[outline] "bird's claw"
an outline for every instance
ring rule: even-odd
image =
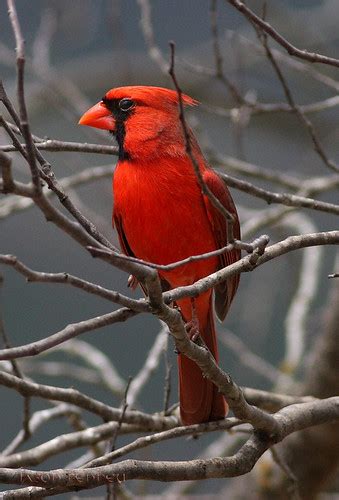
[[[130,275],[127,282],[128,287],[130,288],[134,291],[137,287],[138,285],[138,281],[136,277],[132,275]]]
[[[200,334],[199,327],[199,323],[197,317],[193,317],[191,321],[187,322],[185,325],[186,332],[192,342],[196,342]]]
[[[191,298],[192,313],[192,317],[190,321],[185,324],[185,327],[187,334],[192,342],[196,342],[200,334],[199,321],[197,314],[195,299]]]

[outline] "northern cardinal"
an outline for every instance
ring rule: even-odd
[[[79,124],[109,130],[115,137],[119,147],[119,159],[114,173],[113,184],[114,199],[113,224],[118,232],[121,248],[125,254],[158,264],[169,264],[186,258],[215,250],[228,244],[225,218],[202,193],[190,159],[186,152],[184,135],[179,116],[177,92],[168,89],[148,86],[127,86],[109,90],[98,104],[89,109],[80,119]],[[228,405],[213,383],[203,377],[201,370],[194,362],[179,353],[178,358],[181,420],[187,425],[225,418],[228,410]],[[186,323],[191,325],[195,323],[203,340],[218,362],[218,353],[214,317],[214,304],[219,320],[224,319],[238,287],[239,276],[234,276],[214,289],[215,302],[211,290],[200,295],[193,301],[189,298],[179,299],[177,304]],[[193,262],[159,274],[165,289],[191,284],[240,258],[240,252],[234,249],[219,256]],[[190,137],[193,153],[197,161],[205,183],[224,206],[235,217],[234,238],[240,238],[240,228],[236,209],[229,191],[219,176],[207,164],[191,130]],[[187,95],[182,95],[182,104],[190,106],[198,103]]]

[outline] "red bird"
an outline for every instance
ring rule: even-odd
[[[80,120],[80,124],[108,130],[115,136],[119,147],[119,160],[114,173],[113,184],[114,199],[113,222],[117,230],[122,250],[125,254],[158,264],[169,264],[191,256],[213,251],[227,244],[226,220],[202,193],[190,159],[186,152],[182,125],[179,119],[178,98],[176,91],[163,88],[144,86],[127,86],[109,90],[101,101],[86,112]],[[199,367],[184,355],[178,354],[181,420],[186,425],[225,418],[229,406],[213,384],[203,376]],[[199,333],[218,362],[218,353],[213,312],[213,294],[211,290],[197,297],[194,302],[189,298],[178,300],[178,304],[186,323],[199,325]],[[240,258],[239,250],[233,250],[220,256],[193,262],[159,274],[165,289],[191,284]],[[221,179],[208,165],[191,130],[190,133],[191,145],[205,183],[224,206],[235,217],[234,236],[240,239],[240,231],[237,213],[231,195]],[[220,321],[224,319],[237,289],[239,278],[235,276],[214,288],[215,308]],[[183,104],[192,106],[198,103],[187,95],[182,95]]]

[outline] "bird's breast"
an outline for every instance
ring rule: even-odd
[[[120,218],[128,244],[135,256],[144,260],[160,264],[167,264],[216,249],[216,244],[200,190],[190,161],[183,159],[170,159],[150,163],[135,163],[128,161],[119,162],[115,172],[113,181],[114,203],[114,214]],[[211,258],[180,267],[170,273],[163,273],[173,286],[193,282],[217,269],[217,258]]]

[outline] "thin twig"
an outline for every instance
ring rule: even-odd
[[[127,398],[128,391],[131,383],[132,379],[133,378],[129,377],[125,390],[124,396],[121,405],[121,414],[113,433],[112,437],[109,443],[109,449],[111,453],[114,452],[115,448],[116,441],[120,431],[125,413],[128,407]],[[114,500],[116,496],[116,484],[108,483],[106,486],[106,500]]]
[[[44,158],[33,141],[31,141],[31,147],[37,160],[40,164],[40,168],[37,167],[39,175],[46,183],[51,190],[56,194],[60,202],[88,233],[90,235],[100,244],[117,252],[119,251],[97,230],[94,224],[85,217],[74,205],[60,184],[57,180],[50,163]],[[14,121],[23,133],[21,126],[20,120],[9,98],[8,97],[2,84],[1,83],[0,92],[1,99]],[[12,131],[7,130],[13,141],[16,147],[27,161],[29,161],[29,153],[27,144],[26,142],[27,151],[22,147]],[[40,189],[39,195],[36,199],[36,203],[46,204],[42,191]],[[6,127],[6,123],[4,120],[2,124],[5,129]]]
[[[14,183],[7,190],[8,193],[16,193],[11,196],[10,194],[4,199],[0,201],[0,220],[14,213],[33,207],[35,204],[33,197],[29,198],[26,196],[32,196],[30,190],[26,195],[22,192],[17,190],[18,183]],[[75,186],[80,186],[87,183],[97,181],[103,178],[110,177],[112,176],[112,169],[111,164],[107,166],[100,166],[87,168],[78,173],[60,179],[60,183],[64,189],[69,189]],[[52,196],[53,192],[46,187],[43,188],[45,198]],[[4,153],[0,152],[0,164],[4,165],[2,159]],[[1,178],[0,180],[0,192],[1,190]],[[3,187],[2,192],[5,192]]]
[[[4,255],[0,254],[0,264],[10,266],[25,277],[28,283],[34,283],[36,282],[45,283],[64,284],[84,291],[90,294],[98,296],[112,302],[139,312],[145,312],[149,309],[144,299],[136,300],[130,298],[112,290],[110,290],[101,286],[74,276],[66,272],[54,273],[46,273],[33,270],[18,260],[16,256],[12,255]]]
[[[85,489],[95,486],[99,486],[114,481],[137,479],[164,481],[179,481],[196,479],[221,478],[239,476],[250,471],[265,451],[275,442],[279,442],[290,434],[310,426],[333,421],[339,417],[339,398],[334,397],[310,403],[305,403],[301,405],[292,405],[278,412],[275,417],[279,430],[276,440],[273,442],[266,437],[259,433],[255,433],[234,455],[230,457],[183,461],[179,462],[161,461],[126,460],[112,465],[97,466],[93,477],[93,468],[78,469],[76,474],[68,470],[48,470],[48,488],[74,486],[80,489]],[[34,486],[45,486],[43,482],[46,476],[42,476],[42,471],[29,470],[25,469],[16,470],[8,469],[0,469],[0,480],[4,483]]]
[[[105,145],[86,143],[81,143],[51,139],[44,140],[35,138],[34,142],[38,150],[43,150],[53,152],[75,152],[88,153],[99,154],[118,155],[118,146]],[[0,151],[11,152],[19,149],[14,145],[0,145]],[[20,144],[23,149],[25,148],[25,144]],[[13,128],[12,123],[9,128]],[[8,122],[6,122],[6,123],[8,127]]]
[[[69,324],[64,328],[58,332],[38,341],[16,347],[0,350],[0,359],[12,359],[30,356],[34,356],[77,336],[85,332],[100,328],[119,322],[125,321],[129,318],[134,316],[138,313],[127,308],[121,308],[116,311],[99,316],[86,320],[77,323]]]
[[[30,423],[31,413],[31,402],[29,396],[23,396],[23,417],[22,421],[23,431],[23,441],[27,440],[31,435]],[[5,330],[1,307],[0,308],[0,336],[2,337],[3,345],[6,349],[10,348],[11,346],[8,336]],[[19,378],[24,380],[24,376],[18,362],[14,359],[10,360],[12,368],[14,374]],[[1,274],[0,276],[0,289],[3,282]]]
[[[24,84],[24,71],[25,63],[24,40],[21,31],[19,20],[17,14],[14,0],[7,0],[8,10],[9,16],[16,42],[17,75],[17,96],[19,105],[20,123],[20,128],[24,137],[27,151],[27,159],[31,172],[32,180],[35,192],[37,195],[41,195],[41,184],[38,166],[37,166],[33,140],[31,135],[25,99]]]
[[[69,403],[97,415],[106,420],[118,421],[121,415],[121,411],[119,409],[112,407],[86,395],[75,389],[66,389],[28,381],[7,373],[0,371],[0,385],[10,388],[25,396],[33,396],[38,398]],[[128,424],[137,425],[141,429],[147,429],[162,430],[165,428],[171,428],[177,426],[177,420],[173,416],[169,417],[165,417],[161,415],[151,415],[134,410],[125,412],[123,421]]]
[[[177,80],[174,69],[175,57],[175,46],[174,42],[170,42],[171,58],[169,73],[172,79],[178,95],[179,117],[182,127],[184,135],[186,152],[190,159],[196,175],[198,182],[203,194],[205,194],[209,199],[214,207],[224,216],[227,223],[227,240],[229,243],[233,243],[235,238],[234,239],[233,228],[235,219],[233,214],[227,210],[219,200],[212,192],[205,183],[197,160],[195,157],[192,147],[190,133],[185,120],[184,109],[182,98],[182,92]]]
[[[265,200],[268,204],[276,203],[283,204],[287,206],[291,206],[307,208],[330,213],[339,214],[339,205],[325,202],[311,198],[304,197],[297,194],[281,193],[274,192],[255,186],[251,183],[233,177],[227,174],[221,173],[219,174],[229,187],[233,187],[252,195]],[[334,186],[339,184],[339,176],[336,176],[337,180]]]
[[[149,350],[148,354],[144,363],[142,367],[136,375],[134,376],[132,381],[131,381],[128,393],[128,402],[129,406],[133,406],[136,402],[142,390],[152,375],[159,365],[162,353],[167,342],[168,334],[168,326],[162,323],[160,331],[156,337],[152,346]]]
[[[43,425],[57,418],[65,416],[67,417],[75,414],[80,415],[80,410],[75,406],[64,403],[61,403],[54,407],[48,409],[36,411],[30,418],[29,424],[30,430],[32,435]],[[25,433],[22,429],[6,448],[2,450],[1,455],[6,456],[13,454],[18,447],[25,441]]]
[[[244,99],[241,94],[238,90],[236,86],[227,78],[224,72],[223,65],[223,59],[221,53],[220,44],[217,21],[217,0],[210,0],[210,23],[212,38],[214,56],[215,66],[215,75],[217,79],[223,83],[234,99],[238,104],[244,104]]]
[[[240,420],[233,418],[229,418],[224,420],[200,424],[196,424],[188,426],[182,426],[136,439],[135,441],[124,446],[102,457],[95,459],[90,462],[85,464],[83,468],[97,467],[111,463],[115,460],[133,451],[144,448],[153,444],[168,440],[191,435],[196,436],[208,432],[212,432],[232,429],[232,428],[241,424]]]
[[[136,0],[139,6],[140,12],[140,25],[144,38],[146,44],[148,48],[148,52],[151,59],[154,60],[164,74],[167,74],[167,62],[162,53],[159,46],[156,44],[154,32],[152,23],[151,14],[151,4],[149,0]]]
[[[128,391],[133,377],[129,377],[129,378],[126,385],[125,391],[121,405],[121,411],[120,416],[118,420],[116,428],[114,430],[110,444],[110,450],[111,452],[115,450],[115,444],[120,430],[124,419],[124,417],[128,407],[127,399]]]
[[[124,392],[126,385],[125,380],[120,376],[113,363],[106,354],[92,344],[89,343],[83,340],[76,339],[72,339],[67,342],[55,347],[47,352],[48,353],[59,352],[66,353],[71,356],[80,358],[89,366],[95,370],[99,377],[99,381],[112,392],[120,397]]]
[[[311,121],[307,118],[302,110],[295,102],[286,80],[278,63],[275,58],[273,53],[268,45],[267,34],[265,31],[259,38],[261,41],[265,50],[267,58],[271,63],[282,86],[287,101],[291,108],[306,128],[313,142],[315,150],[326,166],[333,171],[339,173],[339,166],[335,162],[328,158],[318,137]]]
[[[339,60],[335,58],[329,57],[318,53],[314,53],[304,50],[299,49],[293,45],[268,23],[255,14],[250,8],[245,5],[245,3],[239,0],[226,0],[252,22],[255,24],[272,38],[280,45],[287,50],[290,55],[295,56],[301,59],[314,63],[320,63],[337,67],[339,67]]]
[[[173,270],[189,263],[207,259],[214,256],[219,256],[236,248],[244,250],[248,253],[251,254],[258,250],[262,251],[269,242],[269,237],[266,235],[261,235],[250,243],[248,243],[238,240],[233,240],[235,241],[219,249],[199,255],[193,255],[179,261],[164,265],[146,261],[133,257],[127,256],[122,254],[118,255],[112,254],[109,250],[96,248],[97,247],[87,247],[93,256],[100,256],[105,255],[109,256],[113,255],[118,260],[135,263],[148,266],[150,268],[165,271]]]
[[[229,330],[222,329],[219,334],[219,338],[224,345],[229,349],[230,349],[238,356],[239,360],[243,365],[248,367],[255,371],[258,374],[264,377],[273,384],[276,382],[279,377],[283,377],[291,384],[292,380],[289,376],[284,374],[278,370],[272,365],[264,359],[251,351],[239,337]]]
[[[169,404],[171,392],[171,375],[172,365],[169,360],[169,355],[168,351],[169,347],[167,341],[166,349],[164,350],[165,368],[164,392],[164,396],[163,411],[164,415],[166,415],[170,414],[169,409]]]
[[[12,174],[11,165],[11,160],[9,156],[0,151],[0,164],[3,184],[2,188],[2,192],[5,194],[12,192],[14,188],[14,182]]]
[[[290,497],[291,500],[301,500],[299,493],[298,485],[298,481],[296,477],[291,469],[286,462],[281,456],[277,449],[278,448],[274,446],[269,449],[274,460],[284,472],[291,484],[291,487],[289,492],[291,496]]]
[[[284,359],[280,366],[283,372],[289,374],[293,374],[300,364],[305,353],[307,334],[307,320],[311,314],[313,301],[319,288],[323,247],[311,247],[307,249],[302,253],[298,283],[285,319],[285,339],[286,346]],[[316,225],[307,217],[300,213],[293,213],[284,219],[283,225],[291,227],[301,233],[310,233],[316,230]],[[280,378],[276,382],[279,387]]]

